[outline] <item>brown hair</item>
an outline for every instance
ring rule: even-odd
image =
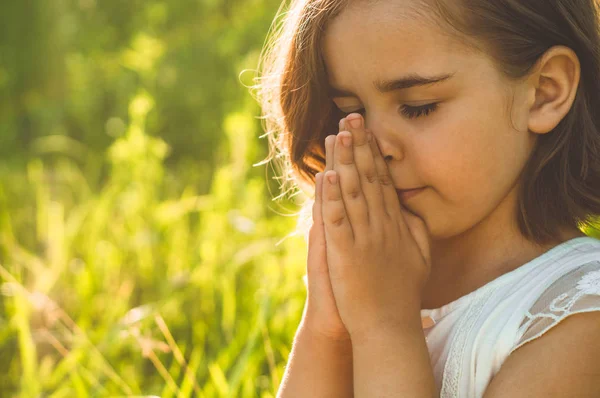
[[[540,135],[535,148],[523,171],[517,211],[519,229],[525,238],[541,244],[557,239],[560,228],[588,227],[600,213],[600,36],[598,24],[598,0],[556,0],[534,1],[510,0],[426,0],[411,8],[422,16],[445,22],[446,31],[477,51],[484,51],[506,78],[516,80],[527,76],[535,67],[538,60],[551,46],[562,45],[571,48],[580,59],[581,77],[574,102],[568,113],[551,133]],[[275,160],[284,174],[282,187],[285,193],[294,188],[312,193],[315,173],[324,170],[324,138],[338,132],[337,124],[344,114],[336,108],[327,93],[328,82],[321,50],[321,41],[328,22],[348,6],[350,0],[293,0],[287,12],[283,14],[284,0],[277,15],[285,15],[283,23],[273,25],[268,42],[261,55],[262,75],[257,88],[271,150],[267,160]]]

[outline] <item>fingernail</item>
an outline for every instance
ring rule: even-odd
[[[345,129],[345,118],[344,118],[342,119],[341,119],[339,123],[339,127],[340,131]]]
[[[327,175],[329,182],[332,184],[336,184],[337,182],[337,174],[333,173],[331,173]]]
[[[357,115],[352,118],[349,117],[347,118],[350,124],[353,128],[360,128],[362,125],[362,118],[358,115]]]

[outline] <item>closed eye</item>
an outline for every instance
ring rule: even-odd
[[[412,106],[404,105],[401,108],[401,113],[411,119],[416,118],[423,116],[427,116],[438,109],[439,103],[433,103],[420,106],[416,107]],[[342,112],[346,115],[353,113],[358,113],[364,116],[365,108],[360,109],[349,112]]]
[[[401,112],[405,115],[410,118],[417,118],[421,116],[427,116],[431,113],[437,110],[439,103],[433,103],[422,106],[416,107],[412,107],[407,105],[403,105]]]

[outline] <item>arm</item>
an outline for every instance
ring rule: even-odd
[[[368,397],[391,397],[424,398],[435,397],[437,393],[431,364],[419,315],[415,314],[402,328],[390,329],[359,338],[353,338],[354,370],[354,390],[357,398]]]
[[[600,397],[600,339],[600,311],[591,311],[570,315],[539,337],[523,345],[510,354],[485,390],[483,398],[563,397],[587,398]]]
[[[276,398],[315,397],[313,398],[327,397],[336,398],[353,397],[352,372],[353,373],[351,340],[336,340],[313,332],[302,323],[297,331],[283,379]]]

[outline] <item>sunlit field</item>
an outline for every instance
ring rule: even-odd
[[[306,246],[303,235],[294,235],[301,196],[274,198],[280,195],[272,166],[260,163],[269,155],[258,106],[249,89],[254,83],[260,50],[280,2],[265,0],[242,2],[180,0],[171,2],[61,1],[49,3],[37,0],[28,3],[12,2],[2,5],[0,45],[0,236],[0,397],[99,397],[112,396],[207,397],[275,397],[304,303]]]
[[[83,173],[67,159],[50,169],[42,161],[32,160],[21,177],[4,170],[1,187],[0,228],[3,260],[0,269],[2,280],[2,390],[23,396],[72,397],[154,395],[162,397],[256,397],[274,397],[304,303],[304,286],[302,280],[306,247],[302,236],[285,236],[294,230],[296,218],[280,215],[283,207],[266,199],[264,174],[253,172],[248,158],[257,136],[253,120],[242,114],[231,116],[224,125],[232,155],[213,173],[209,193],[201,195],[190,187],[179,187],[176,177],[165,172],[163,161],[167,148],[164,142],[144,134],[144,119],[152,104],[151,98],[140,94],[130,103],[131,123],[123,137],[115,141],[105,154],[111,175],[98,191],[92,190]]]

